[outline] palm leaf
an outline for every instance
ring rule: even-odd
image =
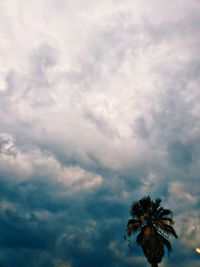
[[[163,218],[157,219],[164,222],[167,222],[172,225],[174,224],[174,220],[171,218],[165,217],[161,217]]]
[[[169,235],[172,235],[176,238],[178,238],[178,236],[176,232],[172,226],[167,224],[163,224],[163,226],[161,227],[158,226],[163,232]]]
[[[164,244],[168,251],[168,257],[171,251],[172,251],[172,247],[170,241],[165,237],[159,234],[160,239],[161,239],[163,244]]]
[[[135,216],[139,218],[142,213],[142,209],[138,201],[134,202],[133,202],[131,206],[130,214],[132,217],[136,217]]]
[[[167,209],[162,209],[158,215],[159,218],[165,217],[166,216],[170,216],[168,215],[172,216],[173,214],[171,210]]]
[[[154,202],[152,202],[153,210],[154,213],[157,211],[161,203],[161,199],[160,198],[156,198]]]
[[[139,221],[135,219],[130,219],[127,224],[127,228],[128,227],[132,224],[137,224],[135,223],[139,224]]]
[[[137,232],[140,228],[140,225],[138,221],[133,219],[131,220],[129,220],[127,225],[127,229],[126,232],[128,237],[130,237],[133,232]]]
[[[165,224],[162,230],[166,233],[169,234],[173,235],[175,238],[178,238],[177,234],[176,233],[176,232],[172,226],[168,225]]]
[[[144,234],[145,233],[141,232],[137,235],[136,240],[137,243],[140,247],[142,243],[144,238]]]
[[[143,198],[139,200],[139,203],[142,208],[144,212],[147,212],[150,208],[152,205],[152,201],[150,197],[151,196],[146,196],[148,197],[143,197]]]
[[[155,219],[156,218],[160,216],[158,215],[165,209],[163,207],[159,207],[154,214]]]

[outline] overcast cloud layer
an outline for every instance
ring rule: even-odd
[[[200,258],[193,249],[200,245],[200,101],[199,76],[200,68],[199,54],[200,2],[196,0],[151,0],[33,0],[0,1],[0,203],[0,264],[5,267],[84,267],[88,266],[103,267],[140,267],[147,266],[146,260],[136,245],[130,250],[123,238],[131,202],[147,194],[162,198],[164,206],[173,209],[179,240],[172,240],[174,250],[169,259],[165,258],[161,266],[166,267],[174,267],[199,266]]]

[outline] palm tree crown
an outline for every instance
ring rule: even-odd
[[[161,205],[161,199],[157,198],[155,201],[150,198],[150,196],[146,196],[137,201],[133,202],[131,206],[130,214],[132,218],[128,222],[126,231],[126,235],[129,239],[129,242],[132,234],[137,233],[136,241],[139,246],[141,246],[145,256],[150,264],[154,267],[158,266],[158,263],[160,263],[164,255],[164,247],[166,247],[169,254],[172,250],[172,248],[169,239],[169,235],[173,235],[176,239],[178,237],[172,225],[174,224],[172,211],[168,209],[164,209]]]

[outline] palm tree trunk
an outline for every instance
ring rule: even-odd
[[[151,266],[154,267],[158,267],[158,264],[156,263],[152,263]]]

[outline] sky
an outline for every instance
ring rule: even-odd
[[[180,239],[171,239],[173,252],[168,259],[167,255],[160,266],[165,267],[174,267],[199,266],[200,256],[194,252],[200,244],[200,94],[199,86],[200,68],[199,52],[200,0],[103,0],[99,1],[95,0],[0,0],[0,264],[4,267],[103,267],[144,267],[148,264],[139,247],[133,243],[130,249],[124,238],[124,233],[129,216],[131,202],[149,194],[153,198],[160,197],[164,207],[172,209],[176,223],[175,227]]]

